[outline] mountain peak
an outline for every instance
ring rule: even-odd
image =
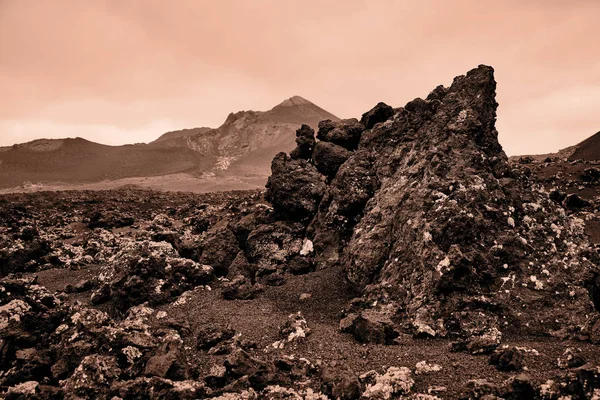
[[[313,105],[313,103],[300,96],[295,95],[285,100],[276,107],[291,107],[303,105]]]

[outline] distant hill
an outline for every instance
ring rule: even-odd
[[[16,186],[26,182],[48,182],[57,181],[70,183],[120,179],[124,177],[165,175],[180,172],[193,171],[202,166],[209,167],[215,160],[199,154],[189,149],[180,147],[159,147],[143,144],[116,146],[109,146],[96,143],[81,138],[69,139],[42,139],[5,148],[0,153],[0,187]]]
[[[265,182],[270,172],[270,164],[274,155],[281,151],[291,151],[295,146],[295,131],[304,123],[316,128],[319,121],[326,119],[339,120],[335,116],[303,98],[296,96],[284,101],[269,111],[242,111],[230,114],[218,129],[196,128],[167,132],[151,143],[119,146],[107,146],[80,138],[54,139],[41,139],[26,143],[0,148],[0,188],[7,188],[21,185],[26,182],[38,183],[61,182],[72,184],[119,180],[124,178],[160,176],[179,173],[187,173],[201,179],[205,177],[247,180],[258,186]]]

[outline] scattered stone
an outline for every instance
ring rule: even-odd
[[[237,299],[242,300],[249,300],[254,298],[263,291],[262,285],[258,284],[252,284],[245,276],[239,275],[231,281],[223,284],[222,293],[223,297],[228,300],[233,300]]]
[[[322,382],[321,391],[331,398],[343,400],[347,400],[358,399],[361,394],[361,385],[355,373],[348,367],[342,364],[334,363],[334,364],[325,366],[322,370],[321,375]]]
[[[199,332],[197,336],[197,343],[196,341],[197,348],[204,350],[208,350],[223,341],[231,339],[235,335],[235,331],[231,328],[227,328],[223,329],[216,326],[212,325],[210,326],[202,327]]]
[[[581,366],[585,364],[586,362],[582,355],[582,353],[580,349],[573,348],[569,347],[564,352],[557,360],[557,364],[559,368],[563,369],[576,368]]]
[[[430,364],[423,360],[423,361],[418,362],[415,367],[415,373],[416,375],[432,373],[433,372],[437,372],[442,370],[441,366],[437,364]]]
[[[463,340],[458,341],[452,344],[452,351],[466,351],[472,354],[488,354],[493,352],[500,344],[502,336],[501,332],[497,328],[493,328],[480,335],[475,335]]]
[[[510,347],[496,350],[490,357],[490,364],[495,365],[498,370],[503,371],[518,371],[523,369],[524,353],[519,349],[515,347]]]
[[[502,398],[508,400],[525,400],[530,399],[532,400],[536,398],[536,390],[533,385],[532,381],[529,375],[524,374],[520,374],[511,378],[505,383],[504,388],[502,395]]]
[[[340,329],[342,332],[351,333],[358,342],[365,343],[394,344],[394,339],[400,335],[389,318],[389,317],[371,310],[367,310],[356,314],[350,314],[340,321]]]
[[[308,293],[301,293],[299,297],[299,300],[302,301],[306,301],[312,298],[312,294]]]
[[[64,392],[74,395],[72,398],[77,398],[76,396],[83,398],[98,398],[107,396],[109,392],[111,384],[117,380],[121,372],[119,367],[115,358],[108,356],[91,355],[85,357],[81,363],[70,377],[60,383]]]
[[[459,399],[463,400],[478,399],[498,399],[500,394],[500,389],[495,385],[491,383],[484,379],[468,380],[464,386]]]
[[[579,196],[576,194],[570,194],[569,193],[563,201],[563,203],[564,207],[572,211],[577,210],[588,207],[592,204],[588,201],[583,199]]]
[[[365,390],[362,394],[361,399],[380,399],[384,400],[396,398],[410,393],[414,384],[414,381],[411,377],[411,370],[405,367],[389,367],[384,375],[376,374],[373,377],[373,382],[367,383]]]
[[[304,341],[311,333],[311,329],[309,328],[305,318],[300,311],[295,314],[289,315],[286,323],[279,328],[279,336],[282,340],[277,341],[270,346],[274,348],[282,348],[289,343],[296,343]]]

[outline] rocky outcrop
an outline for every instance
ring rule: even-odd
[[[492,339],[496,346],[502,331],[516,330],[533,334],[550,334],[558,336],[588,337],[598,316],[586,287],[598,272],[597,257],[584,257],[590,250],[580,222],[566,215],[563,209],[552,201],[543,189],[532,184],[526,175],[512,169],[499,143],[495,125],[496,115],[495,84],[492,67],[481,66],[456,79],[449,88],[438,86],[424,99],[416,99],[396,111],[381,103],[363,116],[362,120],[324,121],[320,123],[312,158],[306,160],[292,160],[280,153],[274,160],[267,195],[281,219],[298,219],[307,227],[306,235],[313,242],[318,269],[339,262],[346,268],[348,278],[363,294],[364,304],[370,304],[369,321],[378,321],[372,313],[379,313],[398,328],[416,335],[433,336],[459,336],[470,339],[458,345],[476,351],[477,345]],[[364,338],[373,337],[385,342],[385,335],[364,333],[364,319],[358,318],[346,328]]]

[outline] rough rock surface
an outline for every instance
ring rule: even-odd
[[[273,159],[272,166],[272,173],[267,183],[267,191],[265,197],[273,206],[276,211],[292,219],[310,219],[314,216],[325,189],[325,184],[322,176],[313,165],[302,159],[292,159],[284,153],[280,153]]]
[[[313,149],[315,145],[315,141],[314,130],[310,126],[306,125],[302,125],[296,132],[296,143],[297,147],[290,153],[291,157],[295,159],[300,158],[306,159],[310,159],[312,155]]]
[[[347,138],[361,137],[358,146],[334,176],[327,170],[331,183],[324,188],[319,185],[322,202],[314,195],[303,216],[314,215],[318,205],[317,217],[309,224],[308,233],[315,244],[317,261],[341,262],[345,266],[349,280],[362,290],[365,299],[374,304],[373,311],[389,314],[394,309],[392,319],[405,330],[416,335],[471,337],[475,335],[489,336],[493,330],[517,330],[534,334],[587,336],[598,316],[585,286],[598,270],[598,265],[584,255],[590,247],[578,221],[565,215],[563,209],[549,200],[547,193],[511,169],[497,138],[495,88],[492,67],[481,66],[455,79],[450,88],[438,87],[425,99],[415,99],[379,124],[368,123],[371,129],[359,128],[354,121],[322,122],[317,136],[320,140],[353,148]],[[288,185],[286,193],[270,191],[272,204],[306,197],[313,185],[302,187]],[[296,169],[278,167],[286,158],[279,156],[274,162],[273,181],[295,180]],[[379,115],[385,107],[379,104],[366,117]],[[294,208],[288,208],[287,216],[295,215]],[[315,149],[312,162],[319,163]],[[356,191],[347,183],[355,181]]]
[[[390,106],[382,102],[380,102],[371,110],[363,114],[360,122],[364,125],[366,129],[370,129],[374,127],[378,123],[384,122],[391,118],[395,113],[394,109]]]

